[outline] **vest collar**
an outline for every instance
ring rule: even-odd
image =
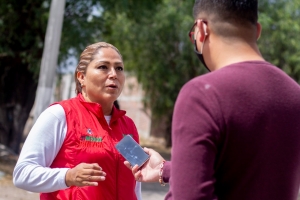
[[[92,102],[86,102],[81,93],[79,93],[76,98],[80,101],[80,102],[86,109],[94,114],[98,119],[99,120],[105,120],[104,115],[102,111],[102,106],[100,104]],[[115,121],[126,114],[126,111],[117,109],[114,105],[113,108],[112,115],[110,123],[114,122]]]

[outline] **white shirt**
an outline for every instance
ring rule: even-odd
[[[65,179],[66,173],[69,168],[49,168],[58,153],[63,143],[66,136],[67,128],[66,118],[64,110],[61,105],[55,103],[55,105],[48,107],[38,118],[26,139],[13,173],[13,181],[16,187],[33,192],[46,193],[68,188],[65,183]],[[137,181],[135,190],[138,200],[141,200],[141,183]],[[105,118],[109,124],[111,116],[105,116]]]

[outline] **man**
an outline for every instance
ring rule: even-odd
[[[299,188],[300,174],[300,86],[282,71],[264,60],[256,44],[261,32],[261,26],[257,21],[257,0],[196,0],[193,11],[195,22],[189,34],[191,40],[194,44],[196,53],[210,73],[195,78],[184,85],[179,94],[175,105],[172,126],[172,157],[171,162],[162,162],[163,158],[156,152],[149,149],[144,150],[150,154],[150,161],[140,169],[136,166],[131,169],[137,180],[144,182],[159,181],[170,182],[170,190],[165,199],[193,200],[191,199],[215,200],[296,200]]]

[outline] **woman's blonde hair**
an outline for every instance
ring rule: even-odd
[[[74,76],[76,85],[76,89],[75,90],[76,94],[77,94],[81,93],[82,89],[81,84],[77,78],[77,73],[79,72],[83,72],[81,73],[86,74],[86,71],[88,66],[93,59],[95,54],[98,53],[99,49],[104,48],[110,48],[114,49],[120,56],[122,60],[122,56],[118,49],[114,46],[108,43],[104,42],[99,42],[90,45],[86,47],[82,53],[81,53],[79,62],[75,70]]]

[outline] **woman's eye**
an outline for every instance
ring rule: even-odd
[[[107,66],[103,65],[101,65],[96,68],[100,69],[107,69]]]
[[[119,66],[120,67],[116,67],[116,70],[121,71],[123,71],[123,67]]]

